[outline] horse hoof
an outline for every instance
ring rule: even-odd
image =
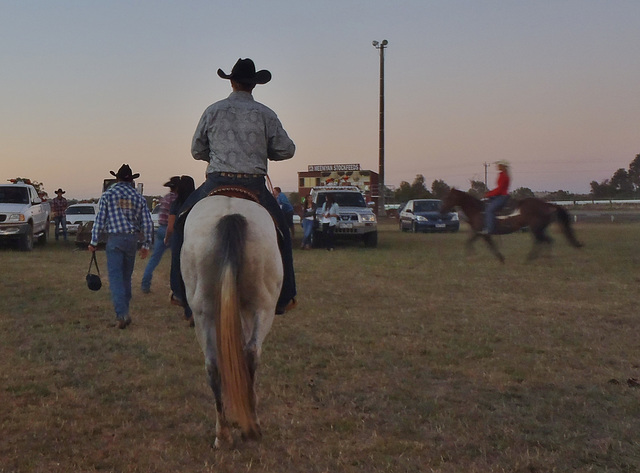
[[[254,441],[259,442],[262,438],[262,434],[259,428],[257,429],[259,430],[252,430],[247,433],[242,433],[242,440],[245,441]]]
[[[221,449],[225,448],[227,449],[231,449],[234,447],[235,443],[232,438],[225,439],[218,437],[217,436],[214,442],[214,447],[217,449]]]

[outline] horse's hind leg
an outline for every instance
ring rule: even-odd
[[[255,381],[258,364],[258,353],[255,344],[251,343],[245,348],[245,358],[249,372],[251,385],[250,388],[250,404],[255,425],[255,429],[243,434],[243,439],[254,440],[260,440],[262,436],[260,425],[257,416],[257,400],[255,388]]]
[[[540,254],[541,249],[544,244],[548,245],[548,248],[551,248],[551,244],[553,241],[546,233],[544,229],[531,229],[534,236],[534,243],[532,248],[527,257],[527,263],[537,258]]]
[[[467,240],[466,247],[467,255],[470,255],[475,254],[475,248],[474,243],[480,235],[479,233],[474,232],[471,237]]]
[[[229,424],[224,413],[222,398],[220,374],[217,367],[216,361],[212,359],[213,360],[207,360],[206,367],[208,381],[214,396],[216,407],[216,432],[215,447],[219,448],[224,445],[233,446],[233,437],[232,437]]]

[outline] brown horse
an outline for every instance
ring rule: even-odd
[[[558,221],[565,236],[572,246],[579,248],[583,246],[576,238],[571,226],[570,217],[566,210],[560,206],[535,198],[525,198],[517,202],[517,210],[514,214],[496,219],[496,230],[493,234],[509,234],[528,227],[534,237],[534,245],[527,258],[531,260],[537,257],[542,244],[551,244],[552,240],[546,233],[547,226],[555,219]],[[482,233],[484,222],[484,202],[462,191],[452,188],[443,200],[441,208],[442,213],[450,212],[454,207],[459,207],[466,216],[471,227],[473,234],[467,243],[467,248],[472,249],[473,242],[479,237],[483,237],[491,251],[503,263],[505,258],[496,247],[490,235]]]

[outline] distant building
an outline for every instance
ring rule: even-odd
[[[321,165],[309,165],[307,171],[298,172],[298,192],[303,197],[309,194],[312,188],[318,186],[335,186],[344,185],[357,186],[363,193],[367,202],[373,202],[377,209],[378,195],[378,174],[370,170],[362,170],[360,164],[323,164]]]

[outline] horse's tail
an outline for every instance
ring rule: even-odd
[[[216,226],[216,244],[213,252],[219,259],[217,274],[216,301],[215,320],[218,354],[218,364],[221,380],[223,407],[229,420],[236,422],[244,434],[253,438],[260,436],[260,430],[257,424],[251,393],[253,389],[247,361],[244,354],[243,334],[240,313],[238,282],[243,263],[247,229],[247,221],[244,216],[237,214],[223,216]]]
[[[575,234],[571,225],[571,219],[569,214],[563,207],[558,205],[554,205],[556,212],[557,218],[561,226],[562,231],[567,239],[573,247],[579,248],[583,246],[583,244],[577,240]]]

